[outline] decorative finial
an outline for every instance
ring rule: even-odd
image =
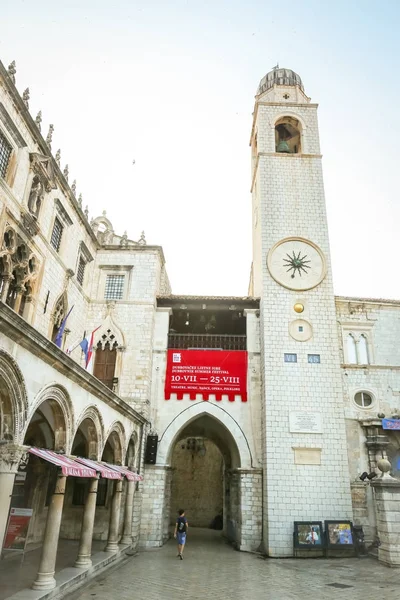
[[[29,109],[29,104],[30,94],[29,87],[27,87],[23,93],[22,98],[23,101],[27,109]]]
[[[36,124],[39,130],[40,131],[41,131],[42,113],[42,111],[40,110],[37,115],[35,121]]]
[[[140,238],[138,242],[141,245],[146,245],[145,233],[146,232],[142,231]]]
[[[106,210],[103,210],[102,212],[102,216],[106,217],[106,213],[107,215]]]
[[[74,180],[71,186],[71,190],[73,193],[75,197],[76,195],[76,182],[77,184],[76,180]]]
[[[52,138],[54,130],[54,127],[51,123],[49,126],[49,130],[46,139],[46,143],[49,148],[50,150],[51,148],[51,146]]]
[[[58,149],[55,156],[55,159],[58,165],[59,166],[60,166],[61,152],[61,151],[62,150]]]
[[[89,215],[89,210],[87,205],[84,210],[84,213],[87,219],[88,219]]]
[[[128,244],[128,239],[127,232],[125,229],[123,236],[121,237],[120,244],[121,246],[126,247]]]
[[[82,206],[82,193],[79,194],[78,203],[81,208]]]
[[[274,71],[279,69],[279,63],[277,63],[276,66],[273,67],[273,69]]]
[[[15,61],[16,60],[12,61],[8,67],[8,73],[14,84],[15,84],[16,80],[15,76],[16,72],[16,63]]]
[[[68,181],[69,169],[68,165],[67,163],[64,169],[63,174],[66,180],[67,181]]]

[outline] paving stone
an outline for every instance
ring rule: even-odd
[[[181,597],[197,600],[244,600],[288,600],[311,597],[320,600],[340,598],[344,594],[353,600],[394,600],[400,598],[400,572],[382,565],[372,558],[322,559],[265,559],[258,555],[235,551],[224,541],[219,532],[197,529],[190,529],[183,562],[177,559],[175,544],[172,540],[159,550],[141,553],[76,594],[69,596],[67,600],[108,600],[113,597],[122,600],[174,600]]]

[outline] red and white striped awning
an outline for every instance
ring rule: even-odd
[[[102,461],[102,465],[103,464],[112,469],[115,470],[126,477],[129,481],[135,481],[135,482],[143,480],[143,476],[133,472],[126,467],[125,466],[113,465],[110,464]]]
[[[85,466],[66,456],[58,454],[50,450],[41,449],[31,447],[29,452],[61,468],[63,475],[67,476],[91,478],[97,477],[96,470],[87,466]]]
[[[109,467],[103,463],[102,463],[85,458],[77,457],[75,461],[95,470],[100,474],[102,478],[110,479],[121,480],[123,477],[121,473],[115,469]]]

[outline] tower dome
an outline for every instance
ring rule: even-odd
[[[257,94],[258,96],[271,88],[275,85],[294,86],[299,86],[304,93],[304,88],[300,76],[291,69],[281,68],[276,67],[262,78],[258,87]]]

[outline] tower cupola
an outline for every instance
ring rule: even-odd
[[[264,76],[261,80],[258,87],[256,95],[258,96],[276,85],[281,86],[299,86],[304,93],[304,89],[302,81],[299,75],[290,69],[276,67]]]

